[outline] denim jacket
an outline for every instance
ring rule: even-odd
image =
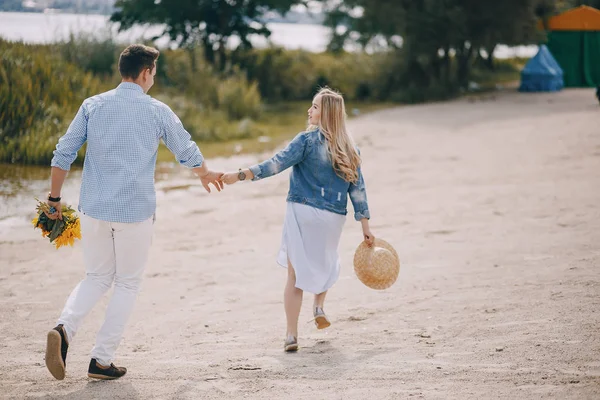
[[[277,153],[274,157],[250,168],[254,175],[253,181],[269,177],[279,173],[290,167],[293,167],[290,177],[290,188],[286,201],[304,204],[343,215],[347,215],[347,198],[349,194],[355,212],[354,217],[358,221],[364,218],[370,219],[365,185],[360,166],[358,170],[359,178],[356,183],[349,183],[337,175],[332,165],[328,152],[326,138],[317,130],[302,132],[293,139],[286,148]]]

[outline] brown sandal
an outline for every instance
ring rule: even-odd
[[[317,329],[324,329],[330,326],[331,324],[321,307],[315,307],[314,316],[315,326],[316,324]]]

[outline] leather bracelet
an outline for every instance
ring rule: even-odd
[[[61,197],[52,197],[49,192],[47,199],[48,201],[55,202],[59,202],[61,201]]]

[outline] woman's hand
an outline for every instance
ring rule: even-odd
[[[222,182],[228,185],[231,185],[239,181],[239,180],[238,176],[239,172],[230,172],[223,174],[220,179],[221,181]]]
[[[362,227],[363,233],[363,237],[366,244],[370,247],[372,247],[374,243],[375,238],[371,231],[370,230],[369,224],[369,220],[365,218],[360,220]]]
[[[365,229],[367,230],[363,229],[363,234],[364,240],[370,248],[371,247],[372,247],[374,243],[375,238],[373,234],[371,232],[369,228]]]

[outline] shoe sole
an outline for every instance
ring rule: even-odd
[[[121,377],[114,377],[103,375],[98,374],[88,373],[88,377],[101,380],[114,380],[119,378]]]
[[[324,316],[319,316],[315,318],[315,322],[317,329],[324,329],[330,326],[331,324],[328,319]]]
[[[63,380],[65,377],[65,365],[62,359],[61,350],[61,346],[62,340],[60,334],[55,330],[51,330],[47,336],[47,343],[45,359],[45,363],[49,371],[55,379],[59,380]]]
[[[284,349],[286,353],[287,352],[296,352],[298,349],[298,344],[296,343],[294,344],[286,345]]]

